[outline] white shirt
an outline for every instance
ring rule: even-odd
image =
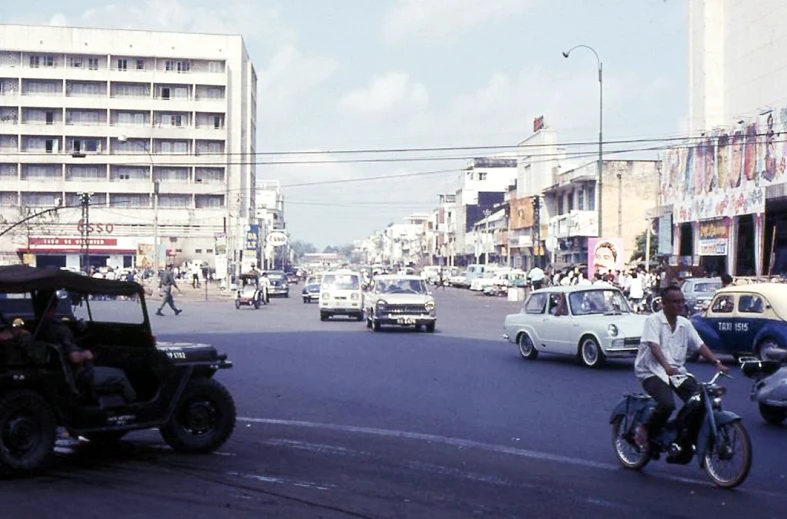
[[[533,267],[529,273],[529,277],[531,281],[541,281],[544,279],[545,275],[544,271],[538,267]]]
[[[655,359],[647,343],[651,342],[658,344],[667,363],[671,366],[679,369],[682,374],[686,373],[684,365],[686,360],[687,352],[695,352],[703,343],[698,333],[689,320],[681,316],[677,316],[675,330],[672,330],[662,310],[651,315],[646,319],[637,356],[635,362],[635,372],[637,377],[642,380],[653,376],[657,376],[666,383],[669,383],[669,378],[660,363]]]
[[[629,297],[632,299],[642,299],[644,296],[644,291],[642,283],[642,277],[638,276],[635,278],[630,278],[629,293]]]

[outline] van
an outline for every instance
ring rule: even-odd
[[[359,321],[363,320],[364,316],[363,306],[362,277],[358,272],[347,270],[328,271],[323,275],[320,287],[319,309],[321,321],[326,321],[331,317],[337,315],[344,315],[355,318]]]

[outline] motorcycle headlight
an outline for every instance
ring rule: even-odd
[[[612,324],[610,324],[607,329],[607,332],[610,337],[615,337],[618,335],[619,331],[616,325]]]

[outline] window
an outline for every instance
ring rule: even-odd
[[[730,295],[721,295],[716,297],[711,306],[711,312],[716,313],[732,313],[734,306],[734,296]]]
[[[557,214],[560,215],[564,214],[564,210],[563,197],[562,195],[559,195],[555,198],[557,198]]]
[[[202,253],[202,249],[195,249],[195,254],[200,254]]]
[[[163,87],[161,90],[161,98],[164,99],[169,99],[170,97],[170,88],[166,87]]]
[[[69,66],[72,68],[82,68],[84,64],[82,58],[80,57],[70,57],[69,60]]]
[[[144,60],[140,59],[137,59],[136,62],[136,69],[139,70],[144,70]]]
[[[47,67],[54,67],[55,65],[55,61],[53,56],[49,55],[50,56],[44,56],[43,59],[43,65]]]
[[[579,190],[578,192],[577,207],[578,210],[584,210],[584,205],[585,194],[584,190]]]
[[[528,314],[543,314],[546,306],[547,298],[547,293],[540,293],[538,294],[533,294],[529,297],[524,306],[524,312]]]
[[[88,61],[88,68],[91,70],[98,70],[99,61],[98,58],[89,58]]]
[[[172,126],[181,127],[183,126],[183,122],[182,117],[181,115],[171,115],[170,118],[170,125]]]
[[[587,210],[591,211],[595,211],[595,186],[588,188],[586,197],[587,203]]]
[[[45,123],[48,125],[52,125],[54,122],[54,112],[50,111],[46,111],[48,112],[45,112]]]
[[[572,190],[571,192],[567,194],[567,207],[569,214],[574,208],[574,193]]]
[[[223,117],[221,116],[214,116],[213,119],[213,124],[215,129],[221,129],[223,126]]]
[[[165,64],[165,69],[166,71],[170,71],[174,70],[175,66],[175,65],[174,61],[170,60],[167,60]]]
[[[188,61],[178,61],[177,64],[177,71],[180,73],[185,73],[190,71],[190,62]]]
[[[478,176],[478,180],[481,181],[483,181],[487,179],[488,172],[479,172]]]
[[[218,73],[222,72],[222,63],[213,61],[208,63],[208,71],[211,73]]]
[[[32,68],[39,68],[40,64],[40,60],[39,56],[30,56],[29,61],[31,69]]]
[[[127,59],[118,59],[117,62],[117,69],[120,71],[126,71],[127,69]]]
[[[738,307],[738,311],[742,313],[763,313],[765,310],[765,305],[763,300],[761,297],[754,295],[742,295],[739,300]]]
[[[45,149],[46,153],[53,153],[53,151],[55,147],[55,141],[52,139],[46,139],[45,142]]]

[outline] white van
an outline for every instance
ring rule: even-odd
[[[346,315],[350,317],[354,317],[359,321],[363,320],[364,315],[363,306],[362,277],[360,273],[349,270],[328,271],[323,275],[320,288],[319,308],[321,321],[325,321],[335,315]]]

